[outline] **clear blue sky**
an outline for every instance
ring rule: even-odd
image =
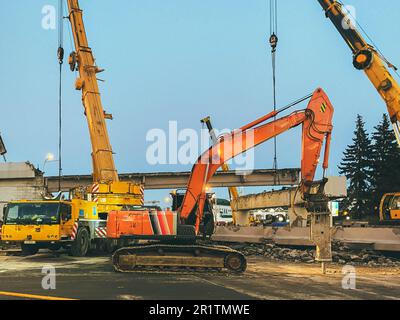
[[[89,40],[99,66],[107,70],[100,76],[107,81],[100,86],[105,110],[113,113],[115,120],[109,123],[110,135],[119,172],[172,171],[190,170],[190,166],[150,166],[146,161],[145,154],[148,143],[144,140],[148,130],[154,128],[168,129],[168,120],[177,120],[180,128],[201,129],[199,119],[211,114],[215,128],[236,128],[272,110],[270,51],[268,44],[269,30],[269,9],[267,0],[144,0],[95,1],[81,0]],[[0,118],[0,128],[9,151],[9,161],[30,161],[36,165],[42,165],[47,152],[57,153],[57,31],[46,31],[41,28],[42,7],[48,4],[57,6],[57,0],[16,0],[2,2],[0,13],[1,34],[0,67],[0,99],[3,111]],[[316,0],[279,0],[278,103],[283,105],[312,91],[319,85],[326,90],[336,108],[332,146],[330,174],[335,174],[344,149],[351,141],[356,113],[363,114],[369,130],[377,123],[386,109],[384,104],[363,73],[353,69],[350,51],[323,13]],[[90,147],[86,122],[83,113],[80,92],[74,90],[74,76],[65,64],[64,74],[64,174],[91,173]],[[391,0],[353,0],[350,4],[356,8],[358,19],[391,61],[400,66],[399,20],[400,2]],[[279,167],[298,167],[300,162],[300,135],[298,129],[279,138]],[[268,143],[256,150],[257,168],[268,168],[272,167],[272,144]],[[46,174],[57,174],[57,163],[47,164]],[[65,43],[66,53],[72,50],[66,22]],[[148,198],[157,197],[160,193],[152,193]]]

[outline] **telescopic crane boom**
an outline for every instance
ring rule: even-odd
[[[113,157],[113,153],[108,133],[105,119],[107,116],[102,105],[97,77],[98,73],[103,71],[96,65],[92,50],[89,46],[83,20],[83,13],[79,6],[78,0],[68,0],[69,15],[76,51],[71,54],[69,61],[72,71],[78,69],[80,76],[76,81],[76,89],[82,91],[82,100],[89,129],[92,148],[93,172],[93,177],[94,181],[105,183],[118,181],[118,176]]]
[[[353,64],[356,69],[364,71],[371,82],[386,103],[388,111],[396,136],[398,142],[400,145],[400,85],[391,74],[388,67],[397,70],[396,67],[391,64],[383,57],[379,53],[372,45],[367,42],[357,30],[343,9],[342,4],[334,0],[318,0],[325,12],[327,16],[332,22],[350,48],[353,54]]]
[[[143,205],[143,187],[124,182],[120,182],[118,176],[114,161],[112,148],[107,130],[106,119],[112,119],[112,115],[106,113],[103,108],[98,83],[97,74],[103,71],[96,64],[92,50],[89,46],[83,20],[83,13],[79,6],[78,0],[68,0],[69,17],[75,46],[75,51],[70,54],[69,59],[69,63],[72,71],[78,70],[79,74],[75,84],[75,88],[82,91],[82,99],[84,110],[88,125],[92,149],[93,178],[94,186],[85,193],[93,195],[93,197],[102,206],[101,211],[106,212],[116,208],[112,206]]]

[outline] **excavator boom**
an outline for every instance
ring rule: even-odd
[[[226,162],[240,154],[245,152],[270,139],[277,136],[303,123],[301,172],[302,176],[302,191],[305,195],[314,179],[316,170],[320,159],[320,155],[324,140],[330,136],[332,129],[332,119],[334,110],[327,96],[322,89],[317,89],[313,95],[306,110],[298,111],[290,115],[269,123],[261,125],[257,121],[249,126],[245,126],[242,128],[222,137],[219,141],[208,150],[200,156],[197,162],[194,166],[188,183],[188,187],[180,211],[180,215],[181,219],[189,219],[193,224],[195,216],[196,221],[195,223],[197,230],[202,218],[203,211],[206,198],[206,188],[207,184],[216,171]],[[273,113],[261,120],[265,121],[277,115]],[[329,153],[329,138],[325,152]],[[323,166],[327,167],[326,159]]]

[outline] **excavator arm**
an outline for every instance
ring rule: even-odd
[[[303,123],[301,173],[302,178],[301,185],[301,190],[304,195],[308,193],[315,176],[316,169],[320,160],[320,155],[324,140],[326,140],[325,155],[323,165],[324,170],[328,167],[329,146],[332,127],[333,107],[323,89],[317,89],[311,99],[306,110],[296,111],[290,115],[262,125],[262,123],[276,116],[280,111],[273,112],[223,137],[214,145],[201,155],[193,168],[184,199],[179,211],[184,224],[190,224],[195,225],[197,234],[202,219],[206,195],[206,188],[207,184],[216,171],[227,161],[299,125]]]
[[[396,69],[395,67],[385,60],[373,46],[367,43],[361,35],[351,23],[348,16],[344,11],[341,4],[337,1],[333,0],[317,0],[325,11],[327,18],[330,19],[345,41],[352,51],[353,55],[353,64],[356,69],[364,71],[371,82],[385,102],[387,106],[388,111],[399,145],[400,143],[400,85],[392,76],[388,68],[389,67]]]

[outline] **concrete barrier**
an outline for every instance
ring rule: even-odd
[[[284,228],[262,227],[264,226],[250,227],[218,226],[212,239],[216,241],[229,242],[238,242],[259,243],[266,240],[271,241],[279,245],[302,246],[315,246],[310,240],[310,232],[309,228],[300,228],[296,227],[290,229]],[[332,230],[332,239],[348,245],[366,247],[379,251],[396,251],[400,252],[400,228],[350,228],[334,227]]]

